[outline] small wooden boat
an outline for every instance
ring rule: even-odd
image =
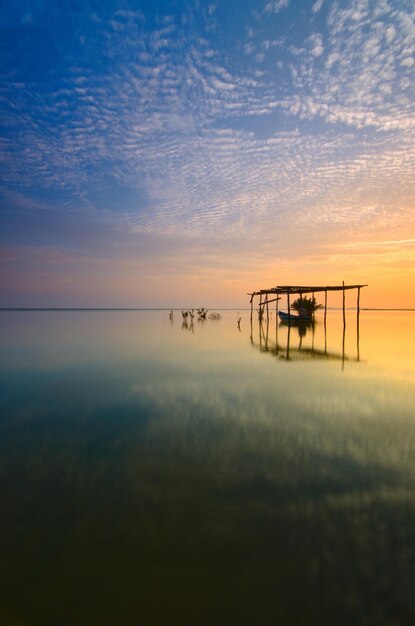
[[[302,323],[308,323],[312,321],[312,317],[308,315],[300,315],[291,313],[290,316],[287,312],[279,311],[278,314],[281,321],[288,323],[297,323],[295,324]]]

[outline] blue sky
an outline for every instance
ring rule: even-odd
[[[168,306],[242,304],[247,290],[275,284],[360,280],[380,286],[403,280],[402,292],[415,285],[414,138],[414,2],[407,0],[320,0],[128,2],[16,1],[2,4],[0,14],[1,78],[0,107],[2,126],[0,145],[1,172],[0,205],[2,276],[1,305]]]

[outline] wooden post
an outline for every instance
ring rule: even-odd
[[[324,320],[324,353],[327,354],[327,331],[326,320]]]
[[[253,309],[253,300],[254,296],[252,293],[251,298],[251,321],[252,323]]]
[[[269,328],[269,318],[267,318],[266,329],[265,346],[265,350],[268,351],[268,346]]]
[[[268,294],[266,294],[266,302],[267,316],[267,320],[269,320],[269,309],[268,298]]]
[[[357,333],[356,338],[357,336],[357,361],[360,361],[360,291],[361,287],[358,287],[357,309]]]
[[[259,341],[260,351],[262,351],[262,326],[261,321],[259,321],[258,326],[258,331]]]
[[[259,320],[261,323],[262,319],[262,292],[260,295],[259,312]]]
[[[345,306],[345,296],[344,281],[342,281],[343,289],[343,322],[344,328],[346,325]]]
[[[262,336],[264,341],[265,341],[265,334],[264,327],[261,322],[260,328],[261,336]]]
[[[288,318],[289,324],[291,320],[290,305],[290,293],[288,289],[287,294],[287,300],[288,314]]]
[[[314,353],[314,347],[315,331],[315,324],[313,320],[312,325],[312,350]]]
[[[346,328],[345,323],[343,327],[342,346],[342,371],[344,370],[345,356],[345,336]]]
[[[327,308],[327,290],[325,290],[325,300],[324,317],[324,324],[326,324]]]
[[[276,353],[278,356],[279,351],[278,338],[278,301],[277,299],[276,306]]]

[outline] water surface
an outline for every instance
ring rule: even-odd
[[[414,312],[361,312],[359,328],[355,312],[348,312],[345,334],[340,313],[330,310],[325,324],[320,314],[314,327],[290,328],[276,323],[275,313],[261,325],[244,311],[239,333],[236,311],[222,312],[222,319],[184,325],[179,311],[171,323],[167,311],[24,311],[0,313],[1,356],[0,483],[0,624],[29,626],[124,626],[341,625],[404,625],[415,624],[415,357]]]

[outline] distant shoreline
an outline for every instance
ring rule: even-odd
[[[86,312],[91,311],[132,311],[175,311],[188,310],[189,307],[178,307],[174,308],[168,307],[0,307],[0,312],[10,312],[17,311],[21,312],[62,311]],[[396,311],[411,312],[415,311],[415,308],[406,308],[402,307],[390,308],[369,308],[365,307],[360,309],[361,312],[366,311]],[[232,311],[250,311],[249,307],[230,308],[218,307],[210,307],[209,310]],[[342,307],[328,307],[327,311],[341,311]],[[346,307],[346,311],[357,311],[356,307]]]

